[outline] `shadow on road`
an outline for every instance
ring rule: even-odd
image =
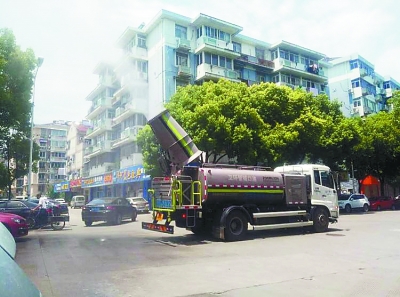
[[[137,221],[133,222],[130,220],[125,220],[127,221],[122,221],[120,225],[112,224],[114,223],[102,222],[95,222],[90,226],[84,226],[87,228],[105,227],[103,226],[111,227],[117,227],[121,225],[124,225],[132,223],[137,223]]]

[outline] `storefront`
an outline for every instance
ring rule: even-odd
[[[131,197],[140,196],[146,198],[148,201],[148,189],[150,185],[150,176],[145,175],[143,166],[137,165],[118,170],[115,170],[110,173],[63,182],[55,185],[54,188],[54,192],[66,192],[66,198],[70,198],[74,195],[84,195],[88,202],[96,198],[109,197]]]

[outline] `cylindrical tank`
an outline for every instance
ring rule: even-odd
[[[253,204],[259,206],[265,206],[285,204],[284,195],[284,181],[281,173],[261,170],[249,170],[230,168],[200,168],[200,172],[199,179],[203,186],[203,200],[209,203],[237,203],[241,205],[248,204]]]
[[[188,135],[169,113],[167,109],[156,116],[152,119],[147,122],[151,127],[162,148],[168,152],[173,163],[181,167],[191,162],[200,156],[202,152],[196,146]]]

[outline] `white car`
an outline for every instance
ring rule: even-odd
[[[340,211],[345,209],[346,213],[350,213],[354,210],[361,210],[365,212],[369,210],[370,203],[367,197],[363,194],[342,194],[337,198],[339,198],[338,202]]]
[[[66,203],[65,200],[66,199],[58,198],[54,200],[60,203]]]

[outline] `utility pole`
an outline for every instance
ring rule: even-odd
[[[354,174],[353,159],[351,162],[352,177],[352,182],[353,194],[355,193],[355,189],[354,178],[355,180]]]

